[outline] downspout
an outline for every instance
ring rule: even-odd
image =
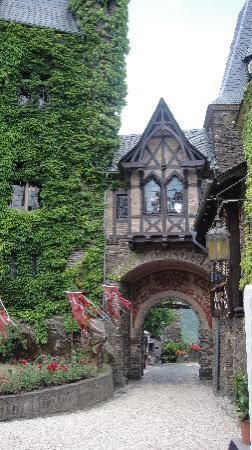
[[[192,231],[192,237],[194,244],[206,253],[207,253],[207,251],[206,247],[199,243],[196,238],[197,234],[196,227],[202,216],[205,209],[206,204],[214,182],[211,180],[206,180],[206,182],[202,196],[200,203],[195,220],[194,224],[194,228]]]

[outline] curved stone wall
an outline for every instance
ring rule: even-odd
[[[114,391],[112,369],[109,367],[95,378],[79,381],[75,383],[48,388],[42,390],[13,395],[0,396],[0,421],[12,420],[14,419],[40,417],[41,416],[87,408],[97,403],[112,397]]]

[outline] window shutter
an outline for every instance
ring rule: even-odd
[[[24,203],[24,186],[17,185],[13,185],[13,190],[12,201],[10,205],[11,208],[19,209],[23,209]]]

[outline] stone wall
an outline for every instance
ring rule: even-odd
[[[13,395],[0,396],[0,421],[23,418],[29,418],[38,417],[51,414],[87,408],[97,403],[105,400],[113,396],[113,381],[111,368],[107,368],[104,372],[99,375],[94,379],[84,380],[74,383],[21,394]]]
[[[242,146],[242,142],[238,127],[237,126],[237,119],[240,106],[238,105],[209,105],[205,125],[209,131],[211,131],[213,142],[215,155],[218,168],[218,172],[223,172],[244,160],[244,156]]]
[[[215,340],[214,345],[215,353],[214,376],[214,385],[216,390],[225,395],[233,395],[233,378],[236,373],[242,370],[246,370],[246,344],[245,339],[244,318],[234,318],[229,320],[215,320]]]

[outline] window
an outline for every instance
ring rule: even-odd
[[[20,90],[19,99],[19,104],[20,106],[24,106],[31,100],[31,96],[30,92],[26,89],[22,89]]]
[[[44,109],[46,107],[47,101],[47,96],[45,90],[43,89],[39,94],[38,98],[39,108],[40,109]]]
[[[13,185],[13,192],[11,204],[10,203],[10,208],[18,209],[28,211],[34,210],[39,208],[39,188],[28,183],[25,184],[27,185]]]
[[[160,198],[160,187],[158,183],[152,179],[145,184],[144,189],[144,209],[146,214],[159,214],[161,209]]]
[[[167,183],[166,187],[167,203],[167,210],[170,214],[171,213],[179,214],[183,212],[183,184],[179,179],[179,178],[175,176]]]
[[[128,195],[126,194],[118,194],[117,197],[117,219],[126,219],[128,216]]]

